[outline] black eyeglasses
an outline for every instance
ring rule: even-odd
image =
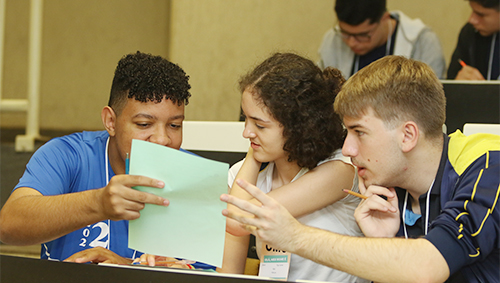
[[[351,37],[353,37],[356,41],[361,42],[367,42],[371,40],[371,35],[376,29],[379,25],[379,21],[376,26],[372,29],[369,31],[361,33],[350,33],[343,30],[338,26],[334,27],[335,32],[340,34],[341,35],[343,39],[347,40]]]

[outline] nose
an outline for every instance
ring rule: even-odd
[[[347,157],[356,157],[358,153],[358,149],[357,146],[351,135],[348,134],[346,138],[345,139],[342,149],[342,154]]]
[[[345,40],[346,44],[351,48],[355,47],[358,43],[358,42],[354,36],[350,36],[346,39]]]
[[[474,14],[476,13],[472,12],[468,20],[469,23],[474,26],[475,25],[478,23],[478,17]]]
[[[171,140],[166,129],[161,128],[156,131],[149,137],[149,141],[153,143],[165,146],[168,146],[171,142]]]
[[[247,139],[254,138],[256,136],[254,132],[252,131],[250,126],[249,126],[247,122],[245,122],[245,126],[244,130],[242,134],[243,137]]]

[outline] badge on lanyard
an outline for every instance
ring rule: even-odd
[[[282,280],[287,280],[289,271],[291,253],[273,248],[265,243],[261,243],[260,248],[260,254],[259,252],[260,261],[259,276]]]

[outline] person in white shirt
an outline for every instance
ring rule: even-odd
[[[250,140],[251,145],[245,159],[236,164],[230,169],[228,183],[232,195],[251,200],[251,195],[232,182],[237,178],[247,180],[285,206],[301,223],[330,231],[353,236],[363,236],[354,219],[354,210],[359,202],[358,198],[346,194],[342,189],[358,191],[355,169],[349,161],[341,153],[340,149],[345,136],[345,131],[333,108],[334,99],[345,80],[339,71],[333,68],[328,68],[323,71],[310,60],[291,53],[278,53],[267,59],[241,79],[240,88],[242,95],[242,110],[246,118],[243,136]],[[365,282],[360,278],[331,268],[292,254],[289,267],[288,280],[303,280],[345,282]],[[235,222],[228,218],[224,262],[221,272],[242,273],[247,255],[249,233]],[[268,244],[257,241],[257,250],[262,264],[264,248],[273,249]],[[229,208],[238,212],[234,206]]]
[[[399,55],[418,60],[430,65],[439,78],[444,78],[446,65],[441,45],[439,39],[435,33],[419,19],[412,19],[400,11],[394,11],[388,12],[386,6],[386,0],[336,0],[335,7],[335,12],[338,19],[338,24],[326,32],[319,50],[320,60],[317,64],[322,68],[330,66],[339,69],[347,79],[361,69],[374,61],[388,55]]]

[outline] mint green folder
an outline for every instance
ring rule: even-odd
[[[170,201],[170,205],[166,207],[150,204],[146,204],[139,219],[129,221],[129,247],[145,253],[187,259],[221,267],[223,255],[226,219],[221,213],[227,205],[219,199],[220,195],[227,192],[227,184],[228,164],[207,159],[145,141],[133,140],[130,158],[130,170],[129,174],[146,176],[163,181],[166,186],[162,189],[138,186],[135,189],[164,197]]]

